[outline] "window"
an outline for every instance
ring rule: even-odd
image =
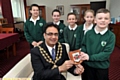
[[[25,12],[24,5],[24,1],[22,0],[11,0],[12,12],[13,12],[14,22],[20,21],[24,21],[25,22],[26,21]]]
[[[18,18],[22,16],[21,15],[20,12],[21,14],[20,9],[20,1],[18,0],[11,0],[12,9],[13,15],[14,18]]]

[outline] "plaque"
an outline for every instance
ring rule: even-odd
[[[82,52],[79,50],[73,50],[75,51],[70,51],[69,54],[69,58],[74,61],[75,64],[79,64],[82,63],[81,57],[80,53]]]

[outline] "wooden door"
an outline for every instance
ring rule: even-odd
[[[84,14],[87,9],[90,9],[90,6],[81,6],[80,9],[81,9],[80,12],[81,10],[80,14],[81,12],[80,16],[81,18],[80,17],[80,22],[78,23],[83,24],[85,22],[84,18]]]

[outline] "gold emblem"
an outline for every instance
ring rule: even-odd
[[[58,47],[56,57],[54,61],[53,61],[49,55],[48,56],[48,52],[47,54],[46,51],[40,46],[38,46],[40,51],[40,52],[44,58],[47,62],[53,64],[53,67],[50,69],[53,69],[57,67],[56,62],[57,64],[57,61],[61,59],[62,53],[62,46],[58,41]]]
[[[57,67],[58,66],[54,64],[52,68],[53,69]]]

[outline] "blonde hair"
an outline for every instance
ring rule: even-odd
[[[93,14],[94,17],[95,13],[94,10],[90,9],[88,9],[84,12],[84,16],[86,16],[87,13],[90,12]]]

